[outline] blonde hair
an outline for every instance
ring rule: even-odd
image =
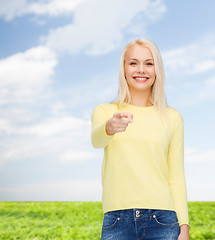
[[[153,105],[157,108],[160,113],[161,116],[165,116],[166,119],[169,119],[167,111],[167,104],[165,94],[165,75],[164,71],[163,62],[159,51],[156,45],[151,41],[147,39],[142,38],[135,40],[134,40],[127,44],[123,50],[122,53],[120,61],[119,83],[118,93],[118,97],[110,103],[116,102],[119,107],[122,104],[126,103],[130,104],[131,102],[131,97],[129,89],[128,84],[125,77],[125,72],[124,67],[125,57],[129,48],[135,45],[139,45],[145,47],[147,47],[151,52],[153,56],[154,60],[155,69],[156,77],[154,82],[152,86],[152,90],[150,100]]]

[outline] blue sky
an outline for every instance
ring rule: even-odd
[[[166,76],[166,95],[168,104],[180,111],[184,119],[185,137],[185,174],[189,201],[215,201],[214,183],[215,151],[214,145],[215,99],[215,18],[214,14],[215,2],[210,0],[189,1],[137,0],[130,1],[114,0],[105,1],[101,0],[10,0],[12,1],[0,0],[0,117],[0,201],[101,201],[101,169],[104,149],[94,149],[90,140],[91,114],[96,105],[109,102],[117,96],[118,86],[119,62],[122,50],[129,41],[139,38],[148,38],[157,44],[163,58]]]

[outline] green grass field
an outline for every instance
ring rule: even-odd
[[[0,239],[3,240],[7,239],[8,240],[18,239],[25,240],[69,240],[99,240],[101,232],[103,217],[102,206],[101,202],[0,202]],[[188,202],[190,226],[190,240],[215,239],[215,202]]]

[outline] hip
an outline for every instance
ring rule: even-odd
[[[168,240],[176,240],[180,232],[179,224],[176,212],[172,210],[150,209],[134,208],[132,209],[127,209],[111,211],[105,213],[104,216],[102,228],[102,240],[109,239],[129,240],[136,239],[155,239],[164,238]]]

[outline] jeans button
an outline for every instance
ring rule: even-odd
[[[141,212],[138,210],[136,210],[136,216],[137,218],[140,217],[139,213]]]

